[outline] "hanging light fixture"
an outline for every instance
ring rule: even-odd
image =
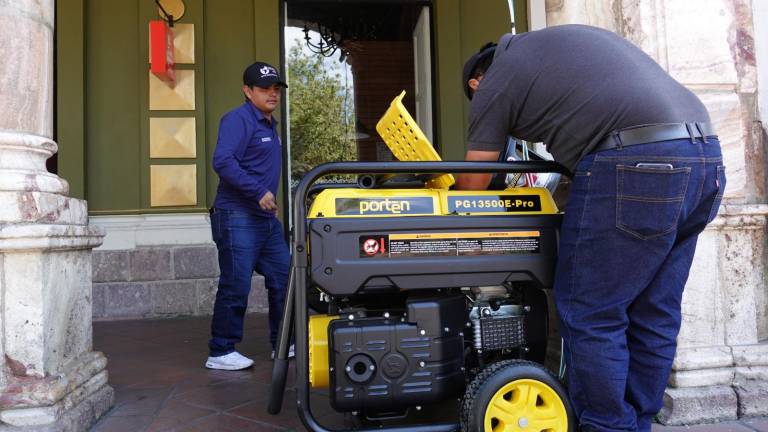
[[[303,29],[305,43],[310,50],[314,53],[319,54],[325,57],[330,57],[338,50],[342,50],[342,58],[346,56],[346,55],[340,45],[342,41],[340,37],[337,39],[336,35],[328,28],[318,24],[316,32],[319,36],[319,41],[315,44],[309,34],[310,30],[306,22]]]

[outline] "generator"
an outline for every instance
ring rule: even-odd
[[[547,187],[512,187],[499,190],[471,191],[452,190],[453,173],[569,173],[563,166],[547,161],[489,162],[442,162],[401,103],[404,93],[397,97],[377,125],[377,130],[400,162],[338,162],[317,166],[301,180],[295,195],[291,274],[275,362],[268,412],[280,412],[288,367],[288,344],[295,338],[298,415],[309,431],[328,431],[311,411],[309,392],[325,391],[333,410],[366,420],[354,430],[398,431],[499,431],[517,429],[563,432],[575,430],[571,408],[560,378],[543,367],[548,337],[548,289],[552,288],[557,257],[558,231],[562,217]],[[415,414],[427,407],[448,403],[458,404],[460,421],[418,423]],[[358,174],[357,185],[323,185],[316,181],[329,174]]]

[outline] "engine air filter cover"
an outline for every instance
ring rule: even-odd
[[[482,346],[484,350],[496,350],[519,347],[525,344],[525,321],[523,316],[493,316],[485,318],[480,318],[480,323]]]

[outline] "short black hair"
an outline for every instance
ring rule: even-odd
[[[481,75],[486,73],[490,67],[493,61],[496,45],[494,42],[488,42],[483,46],[465,62],[462,75],[463,81],[463,86],[465,93],[470,100],[472,99],[472,92],[468,84],[468,81]]]
[[[482,55],[475,66],[471,74],[471,78],[475,78],[486,73],[492,63],[494,58],[493,55]],[[481,54],[486,48],[494,48],[496,44],[489,43],[480,50]]]

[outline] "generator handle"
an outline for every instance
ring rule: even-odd
[[[409,173],[424,174],[505,172],[509,173],[542,172],[558,173],[571,177],[571,172],[556,162],[544,161],[484,162],[446,161],[414,162],[390,162],[336,162],[319,165],[307,173],[302,179],[297,187],[294,202],[294,235],[291,246],[293,276],[293,283],[289,290],[290,301],[293,301],[293,313],[286,312],[283,319],[288,327],[293,322],[296,341],[297,406],[299,417],[308,429],[317,432],[330,431],[317,422],[310,409],[308,377],[308,348],[306,343],[308,330],[307,303],[308,276],[307,271],[308,262],[307,227],[306,221],[307,211],[306,201],[311,187],[318,178],[330,174],[390,174]],[[281,364],[276,368],[276,373],[273,377],[273,385],[279,388],[271,394],[269,412],[279,412],[287,369],[286,354],[290,331],[281,331],[278,358]],[[431,432],[455,430],[458,426],[453,424],[434,424],[411,427],[376,428],[377,432]]]
[[[562,165],[553,161],[529,161],[486,162],[464,161],[438,161],[398,162],[384,161],[368,162],[346,161],[321,164],[311,170],[303,177],[299,187],[305,181],[313,183],[319,177],[330,174],[396,174],[411,173],[428,174],[497,172],[516,173],[541,173],[546,172],[557,173],[572,177],[572,173]]]
[[[276,349],[276,354],[273,362],[273,366],[270,391],[270,396],[267,408],[268,414],[277,415],[281,411],[288,371],[289,355],[289,347],[292,335],[294,302],[295,292],[294,269],[291,264],[286,294],[284,302],[283,317],[281,320]]]

